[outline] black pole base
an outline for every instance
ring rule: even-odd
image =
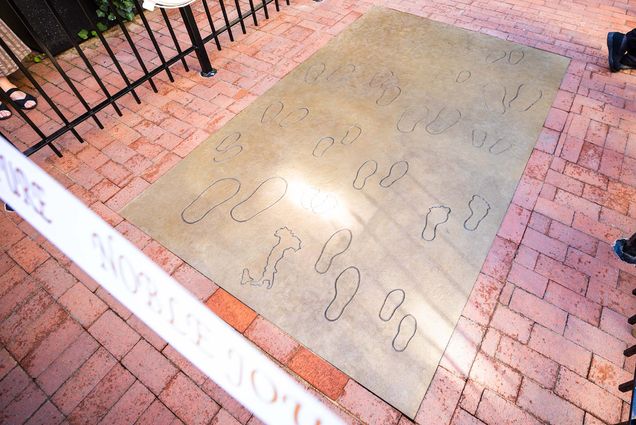
[[[212,68],[211,70],[206,72],[202,71],[200,73],[201,76],[207,78],[212,77],[216,75],[218,71],[216,69]]]

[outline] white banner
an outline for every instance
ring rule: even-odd
[[[134,246],[43,171],[0,136],[0,197],[13,208],[28,222],[145,323],[220,386],[263,421],[272,425],[309,425],[344,424],[341,420],[242,336],[211,311]]]

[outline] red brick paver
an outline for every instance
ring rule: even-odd
[[[156,76],[158,95],[144,85],[136,89],[143,102],[139,105],[128,95],[118,101],[125,114],[120,119],[110,107],[97,114],[107,128],[101,131],[89,120],[77,128],[87,143],[81,144],[68,134],[58,141],[64,157],[58,159],[45,149],[32,156],[34,160],[228,322],[336,410],[348,423],[409,424],[413,422],[261,317],[119,215],[120,208],[165,173],[207,137],[369,9],[375,3],[567,56],[572,60],[509,209],[416,418],[418,424],[609,424],[626,419],[629,398],[615,387],[632,376],[635,362],[622,356],[622,350],[636,342],[626,318],[636,312],[631,292],[636,286],[636,269],[616,260],[610,250],[614,239],[636,231],[636,78],[633,73],[611,74],[607,69],[605,37],[607,31],[626,31],[636,26],[636,3],[632,0],[573,1],[469,0],[375,0],[326,1],[295,0],[245,35],[235,30],[235,44],[222,35],[223,51],[209,50],[219,75],[208,80],[175,64],[173,84],[163,73]],[[0,423],[121,423],[162,424],[167,423],[260,424],[254,416],[182,357],[16,215],[0,213]],[[84,110],[46,60],[30,68],[64,111],[76,116]],[[90,102],[97,103],[102,96],[76,55],[69,51],[58,58]],[[124,87],[95,39],[83,45],[109,87]],[[34,134],[16,117],[0,123],[0,130],[22,148],[36,141]],[[128,25],[144,56],[158,62],[151,43],[138,21]],[[45,129],[57,128],[51,109],[43,103],[29,115]],[[133,55],[118,53],[127,73],[140,75]],[[117,51],[125,44],[117,30],[107,33]],[[158,39],[165,52],[174,48],[165,29]],[[200,4],[195,3],[196,18],[205,28],[208,24]],[[177,37],[187,43],[184,28],[176,24]],[[160,28],[161,16],[149,13],[153,26]]]

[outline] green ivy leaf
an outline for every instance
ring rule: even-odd
[[[108,28],[104,23],[100,22],[98,22],[96,26],[102,32],[106,31]]]
[[[77,34],[78,37],[84,40],[87,40],[89,37],[89,33],[87,29],[81,29]]]
[[[109,13],[108,18],[108,20],[113,21],[117,20],[116,19],[116,17],[113,13]]]
[[[102,9],[97,9],[96,14],[98,17],[102,18],[106,17],[106,15],[105,11],[101,10]]]

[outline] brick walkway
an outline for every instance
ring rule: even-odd
[[[616,385],[631,378],[636,361],[623,358],[622,350],[636,342],[625,319],[636,312],[631,290],[636,287],[636,268],[619,263],[611,252],[610,241],[636,231],[636,75],[627,73],[609,74],[606,63],[605,32],[636,27],[636,1],[448,0],[439,1],[389,0],[384,5],[568,56],[573,59],[505,219],[417,417],[417,424],[608,424],[627,419],[629,396],[618,392]],[[159,95],[145,86],[137,91],[144,102],[138,106],[129,95],[119,103],[126,112],[119,119],[110,108],[99,114],[108,129],[103,132],[87,121],[78,128],[88,142],[82,145],[67,134],[60,144],[65,157],[58,159],[46,149],[31,157],[228,322],[317,392],[350,423],[407,424],[412,422],[327,363],[307,350],[118,215],[117,211],[268,88],[366,11],[373,4],[359,0],[297,1],[244,35],[212,55],[219,76],[206,80],[176,64],[174,85],[162,74],[157,79]],[[0,423],[167,423],[258,424],[258,420],[192,366],[17,216],[0,212]],[[31,66],[66,112],[82,112],[47,62]],[[76,56],[68,52],[60,58],[92,102],[101,96]],[[0,130],[14,140],[32,143],[36,138],[18,118],[0,123]],[[44,106],[28,115],[48,129],[57,126]],[[136,23],[129,25],[147,54],[151,45]],[[98,68],[112,87],[121,84],[107,64]],[[88,55],[99,61],[105,53],[89,47]],[[120,33],[109,34],[115,46],[124,44]],[[165,35],[159,42],[169,50],[173,44]],[[128,58],[126,69],[134,73],[133,61]]]

